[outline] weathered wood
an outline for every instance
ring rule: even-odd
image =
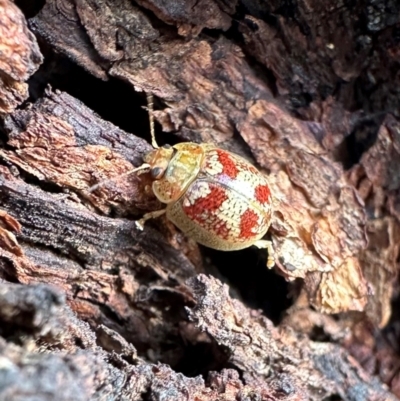
[[[38,68],[42,61],[42,57],[35,36],[28,30],[26,21],[22,13],[14,3],[8,0],[1,0],[0,3],[0,106],[0,116],[11,112],[20,104],[28,98],[28,86],[25,82]]]
[[[142,162],[143,155],[151,149],[139,128],[130,134],[101,118],[72,95],[49,88],[28,106],[14,110],[27,96],[25,83],[42,61],[34,36],[27,30],[25,19],[13,3],[3,0],[0,15],[0,46],[0,89],[2,121],[0,163],[0,354],[6,368],[0,371],[0,399],[17,400],[40,394],[42,400],[59,399],[227,399],[315,400],[338,396],[345,400],[395,400],[400,394],[400,365],[396,350],[397,331],[392,342],[382,340],[385,333],[370,327],[384,327],[390,318],[392,297],[397,293],[400,224],[398,156],[398,41],[395,36],[400,22],[397,2],[357,2],[330,9],[318,2],[222,2],[218,0],[179,3],[154,0],[48,0],[28,24],[48,54],[63,54],[44,66],[38,79],[47,80],[64,56],[100,80],[118,79],[137,90],[154,94],[158,103],[154,114],[164,132],[174,132],[177,141],[211,142],[242,155],[268,175],[274,195],[275,217],[270,233],[278,258],[275,271],[293,283],[294,304],[278,327],[259,312],[232,298],[219,280],[199,274],[213,268],[213,260],[202,259],[200,249],[162,217],[139,231],[133,221],[145,212],[161,207],[150,191],[148,174],[123,175]],[[179,375],[179,371],[202,373],[207,380]],[[334,319],[322,313],[347,312]],[[103,96],[100,90],[83,97]],[[399,317],[394,315],[392,325],[395,329]],[[133,106],[132,119],[140,117]],[[94,192],[88,189],[103,181]],[[243,276],[251,271],[242,265]]]
[[[343,169],[328,156],[309,126],[296,120],[284,109],[276,105],[269,88],[257,75],[245,58],[240,48],[223,38],[216,40],[206,36],[183,38],[170,31],[159,33],[152,27],[150,18],[125,0],[120,2],[78,2],[76,8],[61,11],[57,2],[49,1],[37,16],[31,22],[32,29],[43,37],[50,37],[57,48],[95,74],[88,59],[95,48],[108,65],[103,69],[111,75],[126,80],[136,88],[153,93],[165,101],[169,107],[155,113],[165,131],[179,130],[185,138],[204,142],[211,141],[253,159],[235,134],[235,130],[245,140],[259,166],[267,170],[275,200],[277,224],[285,234],[272,237],[278,256],[277,268],[287,279],[306,278],[305,287],[311,302],[321,311],[333,313],[350,310],[362,311],[367,303],[367,288],[357,257],[366,246],[365,213],[357,194],[347,182]],[[55,31],[50,27],[54,18],[68,29],[82,30],[81,24],[85,24],[87,36],[71,41],[59,26]],[[133,23],[121,34],[118,22],[122,12],[131,14]],[[110,31],[118,38],[112,43],[98,41],[103,36],[110,37]],[[121,50],[117,58],[108,51],[119,46]],[[321,135],[325,134],[324,126],[320,125]]]

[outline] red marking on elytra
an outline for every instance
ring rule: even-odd
[[[217,149],[218,159],[222,166],[223,166],[223,171],[221,172],[227,175],[227,176],[231,178],[235,178],[236,177],[238,173],[238,169],[234,160],[230,157],[228,153],[220,149]]]
[[[230,231],[227,225],[227,223],[219,219],[217,219],[217,220],[213,225],[213,227],[212,227],[214,231],[219,237],[223,239],[227,239],[229,237]]]
[[[264,204],[269,202],[271,193],[269,187],[266,185],[258,185],[255,189],[255,197],[260,203]]]
[[[206,215],[219,209],[222,204],[228,197],[226,194],[226,190],[217,186],[210,186],[211,192],[204,197],[198,198],[193,205],[187,206],[183,206],[183,209],[187,215],[196,221],[201,222],[206,219],[202,216],[205,211]]]
[[[258,215],[253,211],[249,209],[247,209],[242,215],[240,221],[240,232],[239,237],[244,238],[249,238],[254,237],[255,233],[251,230],[257,225],[258,221]]]

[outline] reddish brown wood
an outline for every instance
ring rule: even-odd
[[[345,400],[396,400],[400,393],[398,315],[390,302],[397,299],[400,220],[399,207],[399,114],[398,54],[399,5],[394,1],[354,1],[336,7],[316,1],[223,2],[218,0],[188,2],[77,0],[48,0],[44,2],[16,2],[29,18],[28,23],[13,1],[0,0],[0,359],[0,400],[23,400],[35,395],[44,400],[144,399],[317,400],[339,397]],[[281,312],[284,308],[271,295],[273,284],[262,281],[262,301],[257,304],[231,297],[215,266],[233,268],[240,263],[239,293],[255,293],[246,276],[254,273],[245,254],[221,255],[203,251],[162,218],[138,231],[134,219],[161,206],[151,193],[149,174],[123,175],[139,164],[150,147],[144,99],[133,90],[155,94],[158,136],[159,142],[180,141],[210,142],[244,156],[268,176],[275,201],[274,223],[270,233],[278,257],[275,272],[291,283],[292,306],[276,326],[257,308],[269,303]],[[27,97],[28,79],[32,104],[20,105]],[[256,254],[264,262],[266,255],[261,251]],[[105,180],[94,192],[88,189]]]

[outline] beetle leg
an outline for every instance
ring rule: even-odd
[[[267,266],[270,270],[275,264],[275,253],[272,242],[271,241],[263,240],[258,240],[253,245],[260,249],[267,249],[268,253]]]
[[[165,214],[166,210],[167,209],[163,209],[161,210],[155,211],[144,214],[142,218],[139,220],[135,221],[136,226],[139,230],[143,230],[144,229],[144,225],[147,220],[159,217],[164,214]]]

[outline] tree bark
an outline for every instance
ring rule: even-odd
[[[0,0],[0,316],[0,400],[124,400],[155,399],[248,400],[396,400],[400,395],[400,379],[396,306],[400,231],[400,158],[398,82],[400,9],[396,2],[362,0],[335,7],[316,2],[270,2],[202,0],[185,2],[149,0],[52,0],[32,2]],[[147,223],[142,232],[134,222],[145,213],[163,207],[152,192],[150,174],[128,174],[151,149],[144,92],[156,96],[157,137],[161,143],[186,141],[209,142],[245,157],[269,178],[275,211],[268,236],[273,242],[277,259],[274,272],[265,272],[266,253],[260,249],[228,253],[207,251],[179,232],[165,217]],[[280,292],[293,297],[289,309]]]

